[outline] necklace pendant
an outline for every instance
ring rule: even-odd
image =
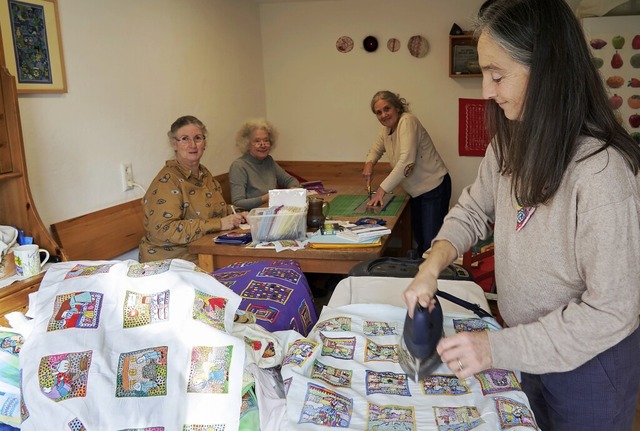
[[[535,211],[537,207],[529,207],[525,208],[520,205],[518,205],[516,220],[516,232],[520,231],[526,224],[529,220]]]

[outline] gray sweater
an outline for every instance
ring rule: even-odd
[[[435,240],[446,239],[452,243],[460,255],[490,231],[488,223],[495,222],[495,270],[499,310],[509,328],[499,331],[490,332],[489,337],[494,367],[511,368],[533,373],[561,372],[574,369],[624,339],[638,327],[640,308],[640,178],[634,176],[617,151],[606,150],[581,162],[576,161],[600,146],[600,142],[592,138],[586,138],[566,171],[561,185],[551,202],[537,208],[527,223],[518,233],[515,228],[517,207],[512,196],[510,177],[499,175],[497,162],[492,149],[488,149],[475,182],[463,191],[458,204],[451,210]]]
[[[269,155],[263,160],[259,160],[247,153],[231,163],[229,172],[230,189],[232,204],[244,210],[248,210],[262,206],[261,196],[278,187],[287,188],[295,187],[300,185],[297,179],[289,174],[275,162],[273,158]]]

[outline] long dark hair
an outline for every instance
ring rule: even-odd
[[[520,121],[509,121],[494,100],[487,101],[486,124],[488,133],[493,139],[493,148],[502,173],[512,177],[513,192],[520,205],[531,206],[546,203],[552,198],[560,185],[564,174],[577,149],[580,136],[591,136],[603,141],[603,146],[585,158],[609,148],[614,148],[622,155],[635,176],[640,168],[640,148],[617,121],[608,101],[601,77],[592,62],[592,58],[579,22],[564,0],[495,0],[477,15],[475,30],[476,39],[482,34],[490,37],[503,48],[516,61],[528,67],[530,73]]]

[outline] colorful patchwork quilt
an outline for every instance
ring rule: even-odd
[[[360,430],[417,430],[440,431],[537,430],[535,419],[519,383],[519,374],[513,370],[491,369],[464,380],[459,380],[442,364],[431,377],[418,382],[409,380],[397,361],[405,308],[384,304],[354,304],[324,308],[317,323],[308,291],[301,298],[309,295],[308,320],[284,327],[309,328],[306,336],[290,329],[271,333],[252,321],[252,314],[240,312],[241,302],[263,300],[287,306],[296,294],[283,288],[260,289],[249,281],[239,295],[183,259],[141,263],[131,261],[65,262],[51,265],[32,304],[34,321],[24,338],[5,330],[2,346],[9,356],[19,352],[19,365],[5,368],[20,371],[9,381],[20,380],[21,392],[13,398],[15,416],[1,422],[20,423],[21,430],[210,431],[251,430],[317,430],[326,427]],[[445,313],[445,332],[496,330],[497,324],[460,313]],[[272,278],[294,283],[296,272],[268,261],[253,267],[265,283],[282,284]],[[219,270],[227,280],[233,279],[229,273],[242,267]],[[300,312],[287,319],[301,319]]]
[[[257,409],[256,400],[243,390],[247,382],[244,363],[251,358],[254,364],[266,358],[272,366],[281,362],[280,347],[263,328],[249,324],[239,327],[234,322],[241,298],[191,263],[181,260],[168,260],[141,264],[131,260],[103,262],[66,262],[55,264],[47,271],[36,298],[32,331],[26,338],[20,352],[21,388],[20,410],[23,430],[147,430],[218,431],[239,429],[243,414],[252,408]]]
[[[325,306],[316,325],[306,338],[296,337],[280,341],[287,349],[283,360],[282,373],[286,394],[286,414],[280,430],[315,430],[325,427],[360,430],[426,430],[439,431],[538,430],[526,396],[521,389],[518,373],[504,369],[491,369],[461,381],[443,364],[429,377],[418,382],[411,381],[403,371],[398,361],[398,351],[406,309],[384,304],[353,304],[332,308]],[[478,331],[500,329],[496,322],[477,319],[474,315],[445,313],[445,335],[459,331]]]

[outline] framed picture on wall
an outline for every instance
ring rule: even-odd
[[[487,100],[483,99],[477,99],[459,98],[459,156],[471,156],[484,157],[489,142],[489,138],[485,129],[484,122],[484,115]]]
[[[468,69],[467,65],[469,61],[477,61],[478,59],[477,47],[473,45],[455,45],[453,48],[453,74],[468,74],[472,72]]]
[[[0,31],[1,29],[3,63],[15,78],[18,93],[63,93],[67,92],[59,19],[56,0],[5,0],[0,3]]]

